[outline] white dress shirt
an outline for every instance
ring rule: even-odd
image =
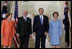
[[[27,21],[27,16],[23,16],[24,20]]]

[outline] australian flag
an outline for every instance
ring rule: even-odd
[[[1,17],[2,15],[1,20],[2,20],[6,18],[6,15],[8,11],[7,6],[7,1],[4,1],[3,7],[2,9],[2,13]]]
[[[65,42],[67,43],[67,47],[69,47],[69,23],[68,12],[68,5],[67,7],[68,3],[66,0],[65,3],[64,14],[65,17],[63,21],[65,28]]]

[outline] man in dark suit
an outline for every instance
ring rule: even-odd
[[[65,43],[66,47],[69,47],[69,29],[70,25],[68,15],[68,7],[66,6],[65,10],[64,8],[64,13],[65,17],[63,21],[64,26],[65,30],[65,41],[66,45]]]
[[[39,8],[39,15],[38,15],[34,17],[33,28],[33,32],[34,36],[36,36],[35,44],[35,48],[39,48],[40,46],[40,40],[41,42],[41,48],[45,48],[45,44],[46,36],[48,33],[49,28],[49,24],[48,17],[44,15],[43,16],[44,9],[43,8]]]
[[[28,11],[24,11],[24,12],[23,16],[18,19],[17,30],[17,35],[19,36],[20,40],[20,48],[28,48],[29,36],[32,37],[31,33],[32,34],[31,19],[27,17]]]

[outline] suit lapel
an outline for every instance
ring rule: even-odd
[[[38,14],[38,17],[40,25],[41,25],[40,16]]]

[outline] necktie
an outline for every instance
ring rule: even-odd
[[[24,17],[26,23],[27,19],[25,16],[25,19]]]
[[[42,17],[41,15],[41,26],[43,24]]]

